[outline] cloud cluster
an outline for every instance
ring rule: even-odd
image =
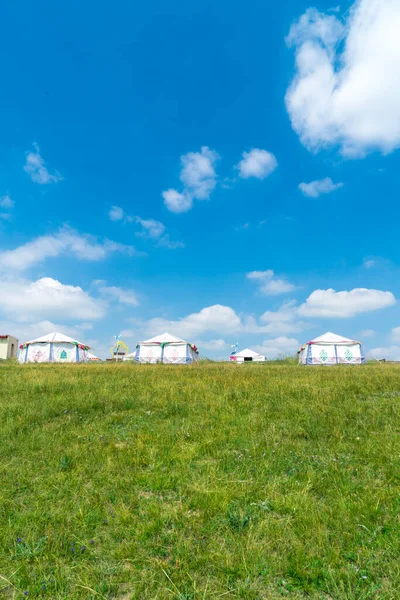
[[[0,219],[5,220],[10,220],[12,216],[10,211],[14,208],[15,203],[8,194],[7,195],[0,197],[0,209],[2,209],[6,211],[7,212],[0,212]]]
[[[28,152],[26,156],[26,162],[23,170],[28,174],[33,182],[40,184],[45,184],[56,183],[62,180],[62,176],[56,171],[52,173],[49,171],[44,160],[40,154],[39,146],[35,143],[34,145],[34,151]]]
[[[349,291],[341,291],[337,292],[333,289],[321,290],[315,290],[298,309],[298,315],[305,317],[348,318],[353,317],[359,314],[373,311],[394,305],[396,301],[394,296],[391,292],[372,289],[360,288],[356,288]]]
[[[140,230],[135,234],[138,236],[150,239],[157,242],[157,245],[169,248],[170,249],[183,248],[184,246],[183,242],[171,240],[169,234],[167,234],[165,225],[161,222],[154,219],[143,219],[138,216],[133,216],[126,214],[122,208],[114,205],[111,208],[108,214],[111,221],[122,221],[126,223],[133,223],[140,226]]]
[[[63,227],[56,233],[38,237],[32,241],[27,243],[12,250],[0,251],[0,271],[5,270],[24,271],[48,258],[57,257],[64,255],[72,256],[80,260],[93,261],[102,260],[112,253],[121,252],[131,255],[137,254],[134,247],[107,240],[100,243],[92,236],[86,234],[82,234],[68,227]]]
[[[97,288],[98,292],[104,297],[111,301],[117,302],[117,303],[130,306],[139,306],[139,301],[136,294],[131,290],[130,290],[116,286],[109,286],[106,281],[101,280],[97,280],[93,283]]]
[[[105,316],[107,307],[106,303],[93,297],[79,286],[65,285],[59,281],[49,277],[45,277],[34,281],[23,279],[2,279],[1,283],[2,295],[1,312],[4,316],[17,322],[30,322],[35,320],[50,319],[61,319],[78,321],[83,320],[96,320]]]
[[[310,7],[291,28],[286,41],[296,51],[296,74],[286,94],[285,102],[293,127],[306,147],[315,152],[325,146],[339,145],[343,154],[349,156],[361,156],[377,149],[387,154],[400,146],[400,47],[398,33],[400,29],[400,3],[396,0],[358,0],[353,6],[346,21],[342,22],[335,15],[322,13]]]
[[[309,197],[316,198],[323,194],[330,193],[343,187],[343,182],[334,183],[331,178],[327,177],[320,180],[315,180],[308,183],[303,182],[298,185],[299,190],[306,196]]]
[[[257,281],[260,286],[260,292],[265,295],[278,295],[290,292],[295,290],[297,287],[286,280],[281,278],[277,278],[273,270],[266,270],[264,271],[253,271],[248,273],[247,276],[248,279]]]
[[[287,356],[294,355],[300,347],[300,344],[298,340],[294,338],[289,338],[284,336],[280,336],[276,338],[263,341],[262,344],[253,346],[253,349],[260,354],[265,356],[268,359],[274,358],[280,356]]]
[[[193,204],[193,200],[207,200],[215,188],[217,180],[215,168],[216,163],[220,157],[217,152],[203,145],[200,152],[190,152],[181,156],[181,165],[180,180],[183,185],[182,193],[175,189],[166,190],[162,192],[164,203],[170,212],[179,213],[186,212],[192,208]]]

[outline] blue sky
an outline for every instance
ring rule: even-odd
[[[134,7],[131,2],[71,2],[63,8],[59,3],[17,1],[4,6],[0,69],[4,84],[0,102],[0,281],[3,292],[0,307],[0,329],[24,341],[57,329],[91,345],[102,357],[108,353],[113,335],[121,333],[132,350],[139,340],[167,330],[197,344],[202,354],[218,358],[228,357],[231,343],[262,350],[268,357],[293,352],[298,345],[328,330],[363,341],[373,355],[400,357],[399,266],[398,223],[398,148],[400,144],[400,50],[397,33],[400,21],[398,0],[347,2],[338,7],[321,0],[311,10],[309,1],[290,1],[273,9],[264,2],[230,3],[147,2]]]

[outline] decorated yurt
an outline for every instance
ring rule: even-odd
[[[89,347],[82,343],[59,332],[54,332],[33,340],[24,343],[20,345],[18,359],[22,363],[30,363],[35,362],[39,363],[46,362],[69,363],[82,362],[87,362]]]
[[[365,362],[365,359],[361,342],[344,337],[327,331],[326,333],[308,342],[300,348],[298,352],[300,364],[309,365],[325,365],[348,364],[361,364]]]
[[[265,362],[265,356],[258,353],[248,348],[247,348],[239,352],[232,353],[230,356],[230,361],[239,363],[242,362]]]
[[[126,359],[132,359],[136,362],[141,363],[157,363],[159,362],[173,364],[190,364],[199,360],[199,355],[196,346],[186,341],[167,333],[139,342],[134,353],[126,356]]]

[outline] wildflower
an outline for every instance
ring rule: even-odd
[[[93,540],[94,539],[90,540],[90,544],[94,544],[96,542]]]
[[[24,595],[27,596],[29,594],[28,591],[24,591]]]
[[[83,554],[86,550],[87,549],[86,546],[82,545],[81,547],[80,545],[80,549]]]
[[[20,537],[16,539],[16,543],[21,543],[23,539],[24,538]]]

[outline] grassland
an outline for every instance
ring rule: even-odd
[[[250,599],[400,599],[400,484],[400,371],[397,366],[373,365],[362,367],[308,368],[285,365],[202,365],[190,367],[111,365],[26,365],[2,364],[0,368],[0,597],[66,599],[194,599],[241,598]]]

